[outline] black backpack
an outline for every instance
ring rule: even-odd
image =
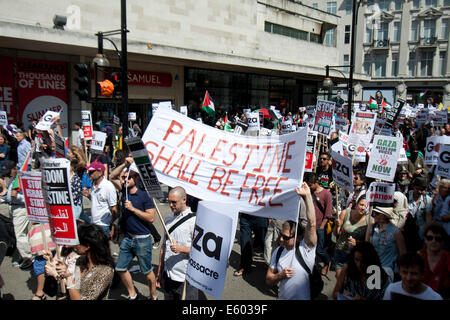
[[[321,268],[319,264],[315,263],[312,272],[306,264],[299,250],[298,245],[295,250],[296,257],[309,276],[310,292],[311,300],[315,299],[322,292],[324,285],[321,274]],[[284,249],[283,247],[279,247],[276,256],[276,261],[275,265],[277,265],[280,257]]]

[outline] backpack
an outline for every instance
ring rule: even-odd
[[[302,256],[298,246],[297,246],[295,250],[296,257],[309,276],[310,294],[311,300],[315,299],[321,293],[324,286],[324,283],[322,279],[321,273],[321,269],[320,265],[316,263],[314,264],[312,272],[306,264]],[[276,255],[276,261],[275,265],[277,265],[282,252],[283,252],[284,248],[280,247],[279,248]]]

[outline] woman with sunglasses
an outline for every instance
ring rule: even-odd
[[[448,236],[444,228],[439,223],[433,222],[426,227],[424,236],[425,248],[419,251],[419,253],[425,261],[425,268],[422,281],[424,283],[438,293],[445,299],[450,299],[450,253],[443,248],[446,240]]]

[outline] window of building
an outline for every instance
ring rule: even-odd
[[[425,6],[428,7],[437,7],[437,0],[425,0]]]
[[[424,32],[423,34],[424,38],[430,38],[435,36],[436,32],[436,20],[424,20]]]
[[[392,1],[388,0],[379,0],[379,9],[383,11],[389,11],[390,9],[390,2]]]
[[[351,26],[349,25],[345,25],[345,31],[344,42],[345,44],[349,44],[350,43],[351,31]]]
[[[440,74],[441,76],[445,76],[446,72],[446,52],[444,51],[440,51],[439,54],[439,68]]]
[[[310,33],[310,42],[318,43],[321,44],[322,42],[322,38],[320,34],[318,34]]]
[[[324,44],[328,46],[335,46],[335,29],[333,28],[327,31],[326,30],[325,37],[325,42]]]
[[[409,56],[408,65],[408,75],[411,76],[415,76],[416,70],[416,57],[415,52],[410,52]]]
[[[372,62],[371,56],[370,54],[366,54],[364,55],[363,70],[364,74],[371,76]]]
[[[378,29],[377,36],[377,40],[386,40],[388,39],[389,23],[380,23],[380,28]]]
[[[402,10],[402,4],[403,0],[395,0],[394,5],[395,10]]]
[[[441,22],[441,39],[448,40],[449,36],[449,19],[443,19]]]
[[[393,54],[392,57],[391,74],[391,76],[395,76],[394,77],[398,75],[398,54]]]
[[[450,0],[444,0],[443,2],[443,6],[450,7]]]
[[[302,40],[308,40],[308,32],[305,31],[292,28],[271,23],[266,21],[265,24],[265,31],[271,33],[277,34],[294,38]]]
[[[400,40],[401,28],[401,23],[399,22],[394,22],[393,37],[392,41],[397,42],[401,41]]]
[[[433,56],[433,52],[431,51],[423,51],[421,55],[421,62],[420,60],[421,66],[421,75],[424,76],[432,76]]]
[[[348,53],[347,55],[346,53],[343,57],[343,65],[346,66],[350,66],[350,61]],[[342,69],[344,70],[342,71],[346,72],[350,72],[349,67],[346,67]]]
[[[366,26],[366,41],[364,42],[369,43],[373,42],[372,41],[373,30],[372,27]]]
[[[318,3],[312,3],[312,7],[318,9]]]
[[[419,21],[415,20],[411,22],[411,31],[410,36],[411,34],[410,40],[413,41],[417,41],[418,39],[418,34],[419,28],[418,30],[419,25]]]
[[[353,1],[351,0],[345,0],[345,10],[346,14],[351,14],[352,12],[353,5]]]
[[[420,0],[413,0],[413,8],[416,9],[420,8]]]
[[[386,75],[386,55],[382,54],[377,54],[375,57],[375,76],[378,77],[385,77]]]
[[[327,13],[336,14],[337,10],[337,2],[333,1],[331,2],[327,2],[326,11]]]

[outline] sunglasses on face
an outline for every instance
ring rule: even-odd
[[[429,241],[437,240],[436,241],[436,242],[440,242],[439,243],[443,241],[443,238],[440,236],[436,236],[428,235],[424,237],[426,238],[425,239]]]
[[[320,158],[320,160],[327,161],[329,159],[325,158]]]
[[[281,238],[287,241],[295,237],[295,235],[291,236],[286,236],[282,234],[280,236],[280,240]]]

